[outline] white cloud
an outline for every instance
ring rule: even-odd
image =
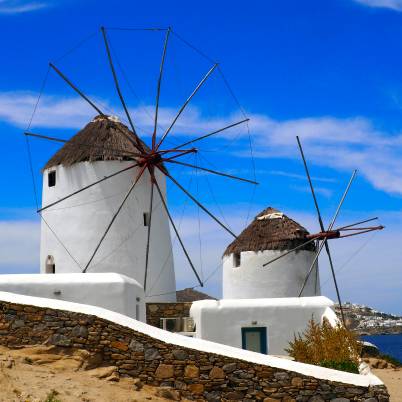
[[[18,14],[30,12],[45,8],[49,4],[42,2],[29,1],[17,0],[0,0],[0,14],[8,14],[10,15],[14,14]]]
[[[364,5],[369,7],[378,8],[386,8],[398,11],[402,11],[402,0],[353,0],[356,2]]]
[[[251,114],[249,125],[254,145],[254,157],[262,158],[300,159],[295,138],[296,134],[300,136],[309,162],[314,164],[344,172],[357,168],[360,174],[377,189],[393,194],[402,194],[402,135],[377,130],[368,118],[358,117],[341,119],[330,117],[304,118],[280,121],[261,114]],[[81,128],[95,115],[85,102],[78,98],[64,98],[53,96],[43,96],[34,120],[34,127],[61,128]],[[197,135],[204,134],[240,120],[239,116],[227,116],[208,118],[202,115],[201,111],[194,107],[188,109],[180,118],[169,138],[173,140],[181,135]],[[30,92],[0,93],[0,119],[23,128],[29,120],[36,97]],[[135,108],[131,110],[135,123],[140,129],[141,135],[147,135],[153,130],[153,106]],[[160,123],[161,127],[168,127],[176,112],[169,108],[160,108]],[[220,137],[230,140],[234,137],[247,135],[247,129],[240,127],[221,132]],[[240,147],[235,155],[242,156],[242,148]],[[113,109],[110,105],[106,105],[107,110]]]

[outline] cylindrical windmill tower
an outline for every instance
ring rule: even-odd
[[[42,273],[69,273],[82,272],[99,244],[100,246],[91,262],[86,269],[87,273],[112,272],[126,275],[143,284],[144,280],[148,228],[150,215],[149,207],[151,191],[150,175],[147,171],[143,174],[107,233],[104,240],[100,242],[111,220],[136,177],[140,167],[135,167],[88,188],[61,202],[42,211],[41,244],[40,264]],[[112,117],[98,116],[81,130],[56,153],[46,164],[43,171],[43,190],[42,203],[44,207],[101,179],[134,164],[132,154],[138,151],[128,137],[136,139],[135,135],[124,125]],[[175,278],[169,224],[159,196],[155,190],[154,195],[148,265],[147,286],[148,301],[175,301]],[[165,177],[160,171],[154,171],[163,195],[166,200],[166,186]],[[131,160],[126,156],[131,152]]]
[[[307,230],[296,222],[277,210],[271,208],[267,208],[259,214],[247,228],[227,247],[223,257],[223,299],[232,299],[297,297],[313,261],[316,251],[314,243],[309,243],[304,247],[264,267],[263,264],[306,242]],[[318,268],[316,263],[304,290],[302,296],[313,296],[320,295],[320,288]]]

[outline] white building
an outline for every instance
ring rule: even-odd
[[[310,243],[296,252],[291,253],[267,266],[262,265],[267,262],[306,242],[308,233],[306,229],[282,213],[270,207],[260,213],[248,227],[227,248],[223,257],[223,300],[203,300],[194,302],[189,313],[194,320],[196,337],[236,347],[269,354],[284,355],[294,335],[303,332],[311,318],[319,322],[326,318],[334,325],[337,319],[332,307],[334,302],[320,295],[318,264],[315,265],[302,296],[298,297],[304,281],[313,261],[316,249],[314,244]]]
[[[145,322],[145,301],[174,302],[176,298],[175,277],[168,220],[158,193],[154,192],[146,296],[144,292],[145,263],[149,216],[151,182],[148,172],[144,173],[118,215],[90,264],[90,259],[122,201],[139,172],[139,167],[134,167],[92,186],[91,184],[135,164],[132,153],[139,153],[128,137],[137,138],[127,127],[112,117],[98,116],[75,135],[47,162],[43,170],[42,214],[40,257],[40,274],[26,275],[0,275],[0,290],[25,295],[43,297],[99,306]],[[164,174],[154,171],[162,193],[166,199],[166,184]],[[69,194],[75,194],[65,199]]]
[[[40,267],[41,273],[48,274],[57,273],[79,273],[83,271],[117,209],[134,180],[140,168],[135,167],[85,190],[47,209],[42,212]],[[48,161],[43,170],[42,208],[54,202],[122,169],[131,166],[135,161],[129,159],[129,152],[139,152],[125,135],[135,136],[127,127],[113,118],[98,116],[81,130]],[[145,172],[114,222],[86,272],[91,273],[113,272],[132,278],[143,286],[144,280],[151,183],[149,173]],[[156,190],[154,198],[149,253],[149,261],[147,283],[147,301],[175,301],[175,278],[168,220]],[[161,190],[166,198],[166,187],[165,176],[159,172],[155,172]]]

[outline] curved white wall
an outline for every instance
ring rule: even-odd
[[[127,316],[143,322],[146,322],[145,300],[143,288],[138,282],[131,278],[114,273],[100,273],[84,274],[76,273],[74,274],[57,274],[53,275],[31,274],[9,275],[0,275],[0,292],[3,291],[15,293],[19,295],[32,296],[85,304],[104,308]]]
[[[303,250],[292,253],[273,263],[263,268],[263,264],[271,260],[284,253],[285,251],[267,250],[262,252],[257,252],[249,251],[241,253],[241,265],[238,267],[234,267],[232,254],[223,258],[223,299],[230,299],[276,298],[282,297],[297,297],[315,256],[315,252]],[[318,270],[318,263],[312,272],[302,295],[303,296],[314,296],[321,295]]]
[[[323,296],[318,297],[306,297],[259,299],[227,300],[202,300],[194,302],[190,310],[190,315],[194,320],[196,331],[196,337],[238,348],[242,348],[242,328],[264,327],[267,331],[267,348],[268,354],[281,355],[287,355],[286,350],[289,346],[289,342],[293,340],[295,335],[306,330],[309,320],[313,317],[316,322],[321,322],[325,316],[333,326],[338,321],[332,308],[334,302]]]
[[[42,221],[41,234],[41,273],[45,273],[47,256],[54,256],[56,273],[81,272],[85,266],[109,223],[137,174],[139,168],[134,168],[94,186],[44,211],[42,215],[52,230]],[[88,273],[101,272],[115,272],[133,278],[142,285],[144,281],[147,229],[143,222],[143,212],[149,212],[150,186],[149,173],[146,172],[136,186],[111,228],[87,271]],[[158,194],[155,188],[148,274],[146,294],[148,301],[175,301],[175,278],[168,220]],[[42,205],[45,206],[99,179],[122,169],[133,163],[128,161],[101,161],[99,162],[82,162],[69,167],[58,166],[44,171]],[[56,186],[48,187],[47,173],[52,170],[56,170]],[[156,172],[159,185],[166,198],[166,187],[165,178],[160,172]],[[61,240],[72,257],[60,243]]]

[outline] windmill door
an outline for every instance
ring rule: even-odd
[[[249,328],[242,328],[242,348],[248,350],[264,354],[267,354],[267,327],[251,327]]]

